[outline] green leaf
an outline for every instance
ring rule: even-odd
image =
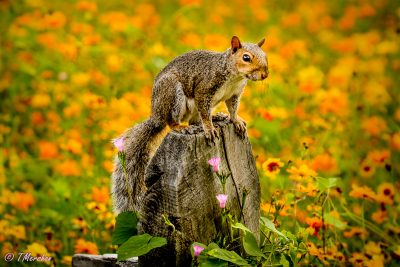
[[[218,248],[214,248],[216,249],[209,250],[207,254],[213,257],[226,261],[236,264],[240,266],[250,266],[246,260],[245,260],[236,253],[233,251],[229,251],[224,249]]]
[[[233,228],[240,229],[244,231],[245,232],[250,232],[251,234],[251,230],[246,227],[246,226],[241,223],[234,223],[236,224],[232,225]]]
[[[317,180],[317,188],[321,191],[326,191],[324,190],[332,188],[336,186],[337,186],[337,181],[338,183],[339,178],[327,178],[317,177],[316,182]]]
[[[290,263],[286,258],[284,254],[281,254],[280,263],[280,265],[281,263],[283,267],[289,267],[290,265]]]
[[[344,229],[348,225],[339,219],[329,214],[325,214],[324,216],[324,220],[325,224],[328,224],[333,226],[339,229]]]
[[[125,242],[131,237],[137,234],[137,221],[138,221],[136,213],[132,212],[133,211],[129,211],[127,212],[123,212],[118,215],[116,219],[116,226],[114,231],[112,235],[112,244],[117,245],[119,245]]]
[[[267,258],[264,253],[262,253],[261,249],[260,249],[254,236],[251,232],[246,232],[243,241],[243,245],[245,250],[248,255],[253,256]]]
[[[200,256],[199,259],[199,267],[227,267],[228,265],[228,263],[229,262],[214,258],[213,258],[209,256]]]
[[[164,246],[167,242],[166,238],[160,237],[153,237],[147,233],[142,235],[137,235],[130,238],[118,248],[117,252],[118,256],[118,261],[126,260],[132,257],[136,257],[141,256],[147,253],[153,249]]]
[[[287,240],[289,239],[281,232],[277,230],[273,222],[268,219],[269,218],[261,217],[261,221],[264,226],[271,231],[283,237]]]

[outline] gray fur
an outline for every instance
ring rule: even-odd
[[[144,181],[144,175],[146,167],[151,157],[153,146],[157,147],[157,137],[168,124],[173,130],[179,130],[181,122],[188,121],[192,124],[202,122],[203,129],[207,140],[213,142],[218,135],[211,121],[211,111],[220,101],[225,101],[238,134],[243,136],[245,129],[245,123],[236,117],[240,96],[248,79],[256,80],[263,79],[268,75],[266,56],[257,44],[244,43],[241,49],[250,52],[254,57],[254,73],[241,73],[237,66],[237,58],[231,48],[221,53],[202,50],[189,52],[175,58],[157,75],[153,88],[151,106],[151,115],[149,119],[131,128],[124,134],[128,181],[134,196],[133,203],[129,203],[129,199],[122,167],[118,159],[115,160],[115,170],[112,176],[112,191],[115,213],[131,210],[139,210],[141,198],[146,189]]]

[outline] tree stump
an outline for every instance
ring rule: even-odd
[[[193,242],[200,242],[206,244],[212,242],[221,229],[220,220],[222,211],[215,196],[223,193],[221,183],[209,164],[208,160],[213,157],[221,157],[220,172],[232,175],[228,179],[226,185],[226,192],[228,196],[227,209],[238,218],[242,216],[244,224],[259,237],[260,201],[260,186],[254,158],[248,138],[241,139],[235,132],[234,126],[226,119],[222,121],[214,122],[214,126],[219,129],[220,135],[215,146],[207,145],[200,126],[196,134],[181,134],[172,132],[167,135],[151,160],[146,171],[146,184],[148,189],[143,199],[139,228],[140,232],[148,233],[154,236],[162,236],[167,238],[168,244],[161,248],[155,249],[143,256],[139,257],[139,266],[177,266],[182,267],[191,265],[191,258],[190,247]],[[175,226],[176,231],[165,224],[162,215],[166,215]],[[246,190],[248,193],[243,210],[241,215],[242,195]]]

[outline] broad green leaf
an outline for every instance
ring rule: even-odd
[[[338,183],[339,178],[327,178],[317,177],[316,182],[317,180],[317,187],[320,191],[324,191],[324,190],[332,188],[336,186],[337,186],[337,181]]]
[[[233,228],[240,229],[244,231],[245,232],[250,232],[251,234],[251,230],[246,227],[246,226],[241,223],[234,223],[236,224],[232,225]]]
[[[226,261],[236,264],[240,266],[249,266],[248,262],[241,257],[236,253],[234,251],[230,251],[223,249],[219,248],[215,248],[207,252],[207,254],[213,257]]]
[[[223,260],[217,259],[210,256],[204,256],[202,254],[199,258],[199,266],[202,267],[226,267],[228,266],[228,262]]]
[[[263,225],[271,231],[283,237],[287,240],[287,238],[283,233],[276,229],[276,228],[273,222],[268,219],[269,218],[261,217],[261,221]]]
[[[245,250],[248,255],[253,256],[266,258],[265,254],[263,253],[262,252],[258,245],[256,240],[254,236],[251,232],[246,232],[244,237],[243,240],[243,245]]]
[[[280,263],[280,265],[281,263],[283,267],[289,267],[290,265],[289,261],[287,260],[284,254],[281,254]]]
[[[343,229],[346,228],[347,224],[342,221],[338,218],[334,217],[333,216],[329,214],[325,214],[324,217],[324,221],[325,223],[333,226],[339,229]]]
[[[164,246],[167,242],[166,238],[160,237],[153,237],[148,234],[139,235],[133,236],[119,247],[117,251],[118,257],[118,261],[130,259],[128,258],[141,256],[147,253],[153,249]]]
[[[137,234],[137,216],[134,212],[130,211],[126,212],[123,212],[118,215],[116,219],[116,226],[114,231],[112,235],[112,244],[116,245],[120,245],[126,241],[131,237]]]

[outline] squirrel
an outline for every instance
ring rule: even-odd
[[[265,37],[256,44],[250,43],[241,43],[237,36],[233,36],[231,40],[231,47],[224,52],[217,52],[202,50],[191,51],[177,57],[164,67],[156,77],[152,90],[151,107],[151,117],[129,129],[123,136],[125,145],[127,183],[120,161],[116,158],[114,171],[112,175],[112,193],[115,213],[126,211],[139,210],[140,206],[140,200],[146,190],[145,181],[145,170],[150,159],[154,144],[168,124],[173,131],[184,132],[185,127],[179,123],[187,121],[189,125],[201,123],[208,144],[215,144],[215,139],[219,137],[218,131],[213,127],[211,114],[214,107],[224,100],[230,115],[230,120],[234,125],[236,133],[243,138],[246,131],[246,123],[237,114],[240,97],[248,80],[257,81],[266,79],[269,73],[267,56],[261,48],[265,41]]]

